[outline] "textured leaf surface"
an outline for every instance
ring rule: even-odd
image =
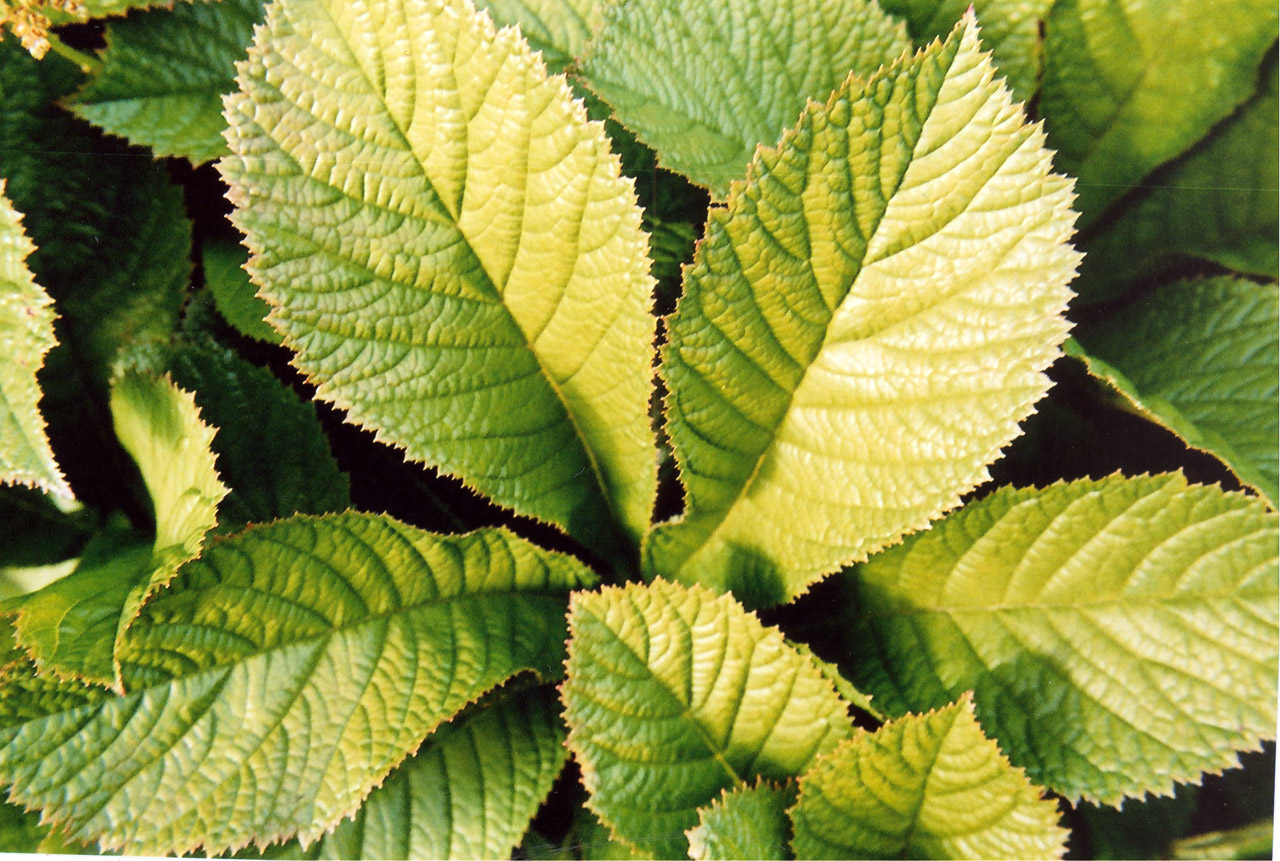
[[[565,592],[588,581],[589,573],[569,558],[539,550],[502,530],[452,537],[432,536],[383,517],[348,514],[283,521],[216,543],[199,560],[184,567],[173,587],[149,603],[126,637],[121,653],[128,695],[65,710],[42,708],[0,722],[0,781],[14,785],[10,797],[69,824],[72,836],[138,854],[182,853],[203,845],[213,852],[293,835],[312,841],[350,813],[373,787],[435,728],[485,691],[522,669],[555,676],[563,655]]]
[[[1276,283],[1260,284],[1228,277],[1203,280],[1182,280],[1163,286],[1077,333],[1089,356],[1103,360],[1103,366],[1086,356],[1090,370],[1117,388],[1139,411],[1181,436],[1188,444],[1217,456],[1245,483],[1269,498],[1273,509],[1280,500],[1278,453],[1280,446],[1280,347],[1276,342],[1280,318]]]
[[[159,156],[183,156],[198,164],[227,153],[223,132],[227,125],[222,113],[222,96],[235,90],[235,62],[245,56],[255,24],[262,20],[263,0],[219,0],[215,2],[176,2],[171,8],[135,12],[123,21],[113,22],[107,28],[107,49],[102,55],[102,68],[69,104],[77,115],[136,144],[149,147]]]
[[[968,8],[973,7],[981,26],[984,46],[992,52],[994,63],[1007,82],[1015,98],[1020,101],[1029,100],[1039,87],[1043,58],[1041,26],[1055,0],[930,0],[880,0],[886,11],[906,18],[911,34],[918,44],[946,36]]]
[[[552,79],[513,30],[494,31],[487,16],[473,13],[468,0],[397,0],[385,3],[285,0],[273,5],[240,77],[242,92],[228,100],[233,156],[221,162],[253,253],[249,270],[276,311],[273,318],[320,392],[381,436],[518,511],[559,524],[590,545],[610,548],[613,512],[634,540],[648,527],[657,463],[647,415],[654,320],[648,311],[652,284],[632,183],[622,178],[601,126],[589,123],[561,77]]]
[[[1262,91],[1185,156],[1153,174],[1143,187],[1117,206],[1115,221],[1110,219],[1082,244],[1086,253],[1077,287],[1081,303],[1106,301],[1130,287],[1140,277],[1176,264],[1180,258],[1193,257],[1210,260],[1235,271],[1274,278],[1279,274],[1276,236],[1280,231],[1278,192],[1280,173],[1277,139],[1278,113],[1276,68],[1273,63],[1265,74]]]
[[[1072,231],[1069,181],[1052,173],[1039,129],[1026,125],[979,48],[977,30],[969,18],[950,38],[864,82],[853,78],[824,105],[812,105],[776,150],[762,151],[726,209],[713,211],[673,319],[662,372],[668,386],[667,426],[686,490],[684,520],[656,528],[647,547],[648,572],[733,590],[747,603],[771,603],[796,595],[817,579],[896,540],[957,504],[961,495],[987,478],[987,468],[1049,385],[1041,372],[1056,358],[1068,324],[1061,318],[1078,255],[1065,243]]]
[[[663,166],[684,174],[723,200],[732,181],[742,178],[758,144],[770,145],[797,120],[808,99],[823,99],[853,71],[866,76],[910,49],[904,26],[883,13],[874,0],[804,1],[762,4],[743,0],[634,0],[609,6],[600,32],[591,41],[581,67],[592,88],[614,108],[620,120],[657,151]]]
[[[248,255],[240,244],[227,241],[208,241],[201,250],[205,282],[212,295],[216,309],[234,329],[246,336],[274,344],[282,343],[281,336],[265,320],[271,306],[256,295],[256,290],[244,268]]]
[[[777,787],[765,782],[754,786],[727,790],[708,806],[699,810],[699,824],[688,832],[689,856],[696,861],[731,861],[735,859],[784,859],[788,857],[786,848],[789,842],[787,809],[795,800],[794,787]]]
[[[843,858],[1061,858],[1066,850],[1067,831],[1059,826],[1056,802],[1043,798],[1021,770],[1012,767],[994,742],[984,736],[975,716],[972,700],[968,694],[956,704],[925,715],[911,715],[889,723],[873,733],[860,731],[800,778],[800,799],[790,813],[795,826],[794,849],[798,859]]]
[[[1277,522],[1259,500],[1211,487],[1191,486],[1178,474],[1056,484],[1044,490],[1000,490],[856,569],[858,611],[847,668],[854,682],[893,715],[937,707],[972,689],[984,728],[1034,781],[1068,797],[1111,804],[1148,792],[1167,794],[1175,782],[1197,780],[1201,772],[1235,766],[1236,753],[1275,733],[1277,656]]]
[[[1260,61],[1277,36],[1277,6],[1269,0],[1241,0],[1207,5],[1199,0],[1059,0],[1046,21],[1044,81],[1039,104],[1059,168],[1078,178],[1076,204],[1085,225],[1156,167],[1187,150],[1254,93]]]
[[[683,831],[698,824],[697,809],[713,800],[720,792],[758,776],[779,780],[800,773],[817,753],[830,749],[851,730],[846,708],[817,667],[786,644],[779,630],[767,628],[728,596],[658,581],[649,586],[634,585],[575,596],[571,605],[569,658],[562,692],[570,731],[568,743],[581,765],[593,808],[617,836],[660,857],[681,857],[689,846]]]
[[[498,26],[518,26],[532,49],[541,53],[543,61],[551,73],[560,73],[582,53],[591,34],[601,25],[605,0],[478,0],[476,6],[489,12]]]
[[[4,195],[5,181],[0,177],[0,338],[6,346],[8,355],[0,375],[0,482],[23,484],[69,498],[72,494],[57,465],[44,430],[44,420],[39,410],[40,390],[36,377],[45,355],[55,345],[52,300],[36,282],[25,262],[35,247],[23,231],[21,216]]]

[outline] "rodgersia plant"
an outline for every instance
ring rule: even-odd
[[[0,275],[8,358],[0,382],[0,469],[1,535],[0,848],[371,857],[460,857],[610,852],[662,857],[1061,857],[1074,824],[1088,853],[1124,830],[1087,811],[1193,787],[1274,736],[1277,668],[1276,11],[1271,4],[1070,0],[965,4],[862,0],[491,0],[284,0],[221,0],[112,17],[97,55],[84,28],[33,34],[53,50],[37,64],[9,38],[0,47]],[[127,2],[48,10],[49,22],[125,13]],[[1191,843],[1247,853],[1258,824]],[[1139,428],[1158,452],[1099,437]]]

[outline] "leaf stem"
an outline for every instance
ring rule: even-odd
[[[78,65],[85,73],[95,75],[102,72],[103,64],[101,60],[90,54],[71,47],[61,40],[57,33],[49,32],[48,38],[52,51]]]

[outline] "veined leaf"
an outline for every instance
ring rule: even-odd
[[[763,782],[753,786],[726,790],[708,806],[699,809],[699,825],[688,831],[689,855],[695,861],[746,859],[784,859],[788,857],[789,829],[787,810],[795,801],[795,786],[780,787]]]
[[[668,385],[667,426],[686,490],[684,519],[655,528],[646,549],[648,573],[730,590],[749,603],[772,603],[793,597],[817,579],[926,525],[979,483],[1049,384],[1042,372],[1057,356],[1068,326],[1062,316],[1078,256],[1071,248],[1070,181],[1050,173],[1042,136],[1009,101],[968,17],[950,38],[864,81],[853,77],[824,105],[811,105],[776,150],[762,150],[725,210],[713,210],[669,331],[662,373]]]
[[[1280,502],[1280,468],[1277,463],[1280,440],[1280,351],[1276,336],[1280,320],[1277,284],[1259,284],[1227,276],[1203,280],[1183,280],[1165,285],[1078,333],[1088,355],[1082,357],[1092,373],[1116,388],[1139,412],[1178,434],[1190,445],[1218,457],[1244,482],[1268,498],[1273,508]]]
[[[911,48],[903,25],[883,13],[874,0],[810,0],[765,4],[735,0],[633,0],[608,6],[601,29],[591,41],[581,67],[590,86],[614,108],[620,120],[656,151],[664,167],[684,174],[723,200],[732,180],[741,179],[758,144],[771,145],[793,124],[809,99],[823,99],[852,72],[866,76]]]
[[[35,247],[23,231],[21,216],[4,195],[6,182],[0,177],[0,334],[9,355],[0,374],[0,482],[27,485],[70,499],[72,493],[57,465],[44,430],[44,421],[38,406],[41,394],[36,376],[47,352],[55,345],[52,300],[36,282],[25,262]]]
[[[654,320],[649,313],[651,282],[633,184],[622,177],[600,125],[590,124],[562,78],[551,78],[513,29],[498,31],[465,0],[282,0],[273,4],[240,75],[241,92],[227,100],[232,156],[220,162],[238,207],[235,217],[253,250],[249,271],[276,310],[273,319],[321,396],[348,410],[353,420],[519,512],[558,524],[597,549],[615,547],[615,519],[635,542],[648,525],[656,479],[656,458],[648,414]]]
[[[552,74],[563,72],[583,51],[590,36],[602,24],[604,0],[478,0],[476,6],[489,12],[498,26],[518,26],[532,49],[541,53],[542,60]]]
[[[571,604],[569,658],[562,692],[569,729],[568,744],[582,768],[592,807],[617,836],[659,857],[679,857],[688,850],[684,831],[698,824],[697,810],[726,790],[758,776],[778,780],[800,773],[817,754],[830,749],[851,730],[846,707],[816,667],[784,642],[781,632],[764,626],[728,596],[658,581],[648,586],[634,585],[574,596]]]
[[[1182,158],[1164,167],[1117,206],[1115,220],[1110,219],[1083,243],[1086,254],[1076,288],[1081,296],[1076,305],[1111,300],[1138,279],[1189,256],[1209,260],[1239,272],[1274,278],[1279,274],[1276,236],[1280,229],[1277,201],[1280,173],[1277,137],[1278,133],[1277,71],[1274,62],[1265,70],[1262,91]]]
[[[313,841],[354,810],[374,786],[433,730],[483,693],[523,669],[556,676],[563,656],[565,592],[590,581],[590,573],[570,558],[543,551],[500,529],[447,538],[421,532],[384,517],[348,514],[277,522],[216,543],[183,569],[173,586],[147,604],[120,649],[128,694],[67,710],[34,708],[35,713],[0,721],[0,780],[13,785],[9,797],[67,825],[72,837],[139,854],[186,852],[202,845],[213,852],[292,836]]]
[[[857,605],[847,670],[855,683],[892,715],[938,707],[967,690],[975,690],[978,716],[1014,764],[1026,769],[1032,780],[1067,797],[1113,804],[1144,793],[1169,794],[1175,782],[1196,780],[1203,771],[1233,767],[1237,751],[1252,748],[1275,731],[1277,658],[1277,521],[1259,500],[1213,487],[1189,486],[1180,474],[1087,480],[1035,489],[997,491],[855,569]]]
[[[208,241],[202,249],[202,262],[206,286],[212,295],[215,307],[231,326],[243,335],[269,343],[282,344],[281,336],[265,320],[271,306],[256,295],[256,289],[243,268],[247,261],[247,252],[237,243],[226,241]]]
[[[19,644],[28,650],[42,671],[101,684],[120,684],[115,657],[119,639],[148,597],[171,579],[182,564],[198,555],[206,534],[216,525],[217,506],[227,491],[216,473],[211,445],[214,430],[202,422],[191,395],[166,380],[132,372],[124,375],[113,388],[112,403],[118,435],[143,474],[157,516],[155,541],[144,543],[130,532],[98,543],[73,573],[7,605],[18,612],[15,627]]]
[[[222,96],[235,90],[235,62],[244,57],[255,25],[262,20],[263,0],[219,0],[215,2],[176,2],[169,8],[136,12],[107,26],[107,49],[102,55],[102,68],[69,103],[74,113],[108,131],[153,150],[159,156],[182,156],[197,164],[216,158],[228,152],[223,136],[226,125],[222,112]]]
[[[958,703],[925,715],[911,715],[889,723],[873,733],[861,730],[799,779],[799,799],[791,814],[795,829],[793,846],[798,859],[845,858],[1061,858],[1065,852],[1067,831],[1059,826],[1056,802],[1043,798],[1022,771],[1011,766],[994,742],[985,737],[976,719],[971,697],[967,694]]]
[[[982,27],[983,44],[992,52],[995,65],[1006,81],[1016,100],[1025,101],[1031,98],[1039,87],[1043,58],[1041,26],[1055,0],[880,0],[886,11],[904,17],[917,44],[946,36],[968,8],[972,6]]]
[[[1255,92],[1259,64],[1277,36],[1277,7],[1269,0],[1244,0],[1206,5],[1198,0],[1058,0],[1046,21],[1044,80],[1039,105],[1059,168],[1076,177],[1082,226],[1092,223],[1113,201],[1158,166],[1186,151]]]

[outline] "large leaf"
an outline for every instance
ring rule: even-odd
[[[1182,280],[1163,286],[1078,332],[1090,371],[1116,387],[1140,413],[1173,430],[1190,445],[1215,455],[1231,468],[1243,482],[1264,494],[1275,508],[1280,499],[1280,466],[1276,463],[1280,444],[1280,350],[1277,340],[1280,315],[1276,283],[1259,284],[1228,276],[1203,280]]]
[[[226,154],[221,96],[235,90],[235,63],[245,55],[255,24],[262,20],[263,0],[219,0],[215,2],[178,2],[170,8],[135,12],[123,21],[113,22],[107,28],[107,49],[102,56],[102,66],[86,87],[71,100],[70,107],[79,116],[131,142],[152,148],[158,156],[183,156],[198,164]]]
[[[28,650],[42,671],[101,684],[119,683],[115,659],[118,640],[147,598],[171,579],[182,564],[198,555],[206,535],[217,523],[217,507],[227,491],[216,473],[211,445],[215,430],[202,421],[191,394],[175,387],[170,381],[130,372],[116,382],[111,400],[119,437],[138,465],[149,491],[156,516],[155,540],[144,542],[128,532],[97,543],[72,574],[8,605],[19,612],[15,625],[19,643]]]
[[[0,336],[10,355],[0,373],[0,482],[27,485],[69,498],[72,494],[56,463],[44,430],[44,420],[39,411],[40,391],[36,377],[45,355],[55,345],[52,300],[35,281],[25,261],[35,248],[22,229],[21,216],[4,196],[5,182],[0,177]]]
[[[1263,90],[1182,158],[1159,170],[1117,207],[1115,220],[1108,219],[1082,244],[1086,253],[1077,287],[1081,303],[1105,301],[1128,288],[1140,277],[1177,264],[1187,257],[1206,259],[1236,271],[1274,278],[1279,274],[1276,236],[1280,229],[1277,189],[1280,184],[1280,156],[1277,144],[1278,111],[1276,66],[1272,63],[1264,74]]]
[[[681,857],[689,848],[684,832],[698,823],[698,809],[726,790],[758,776],[779,780],[800,773],[817,754],[830,749],[851,730],[846,707],[817,667],[785,643],[779,630],[765,627],[728,596],[659,581],[647,586],[634,585],[574,596],[570,612],[570,640],[566,682],[561,689],[570,730],[568,744],[581,764],[592,807],[618,836],[659,857]]]
[[[293,835],[313,841],[346,816],[433,730],[481,694],[522,669],[556,676],[563,656],[565,592],[589,581],[589,573],[570,558],[542,551],[500,529],[447,538],[424,533],[383,517],[346,514],[281,521],[217,543],[183,569],[173,587],[147,604],[120,651],[129,694],[66,710],[25,705],[22,691],[4,690],[10,716],[0,725],[0,780],[13,786],[9,797],[66,824],[72,836],[138,854],[188,852],[202,845],[214,852]]]
[[[615,109],[620,120],[657,151],[663,166],[686,175],[723,200],[731,181],[742,178],[758,144],[772,145],[784,130],[791,127],[809,99],[823,99],[851,73],[870,74],[911,47],[903,26],[882,12],[874,0],[807,0],[765,4],[740,0],[632,0],[608,6],[601,30],[590,42],[581,69],[593,89]]]
[[[648,418],[654,321],[648,311],[652,284],[633,190],[598,124],[589,124],[562,78],[550,78],[514,30],[498,31],[466,1],[281,0],[273,5],[240,74],[241,92],[228,100],[232,156],[220,162],[253,253],[248,269],[275,310],[273,319],[321,395],[348,410],[353,420],[519,512],[557,523],[598,549],[613,549],[616,519],[635,541],[648,525],[657,461]]]
[[[709,805],[699,810],[699,824],[687,832],[689,843],[689,857],[697,861],[732,861],[736,859],[784,859],[788,857],[786,847],[789,841],[787,810],[795,801],[795,785],[779,787],[761,781],[758,785],[727,790]]]
[[[795,832],[793,845],[798,859],[849,858],[1061,858],[1066,850],[1067,831],[1059,826],[1056,802],[1043,798],[1021,770],[1012,767],[994,742],[985,737],[976,719],[971,697],[967,695],[958,703],[925,715],[912,715],[888,723],[875,732],[860,731],[801,777],[799,801],[791,811]]]
[[[687,493],[683,520],[656,528],[646,549],[649,573],[735,590],[744,601],[768,604],[794,596],[817,579],[926,525],[988,476],[986,470],[1049,385],[1042,372],[1057,356],[1068,327],[1062,315],[1078,255],[1066,244],[1072,230],[1069,181],[1051,173],[1040,130],[1026,124],[982,52],[971,17],[947,40],[866,80],[850,79],[825,105],[812,105],[776,150],[762,150],[726,209],[713,211],[673,319],[662,372],[668,386],[667,426]]]
[[[478,0],[476,6],[489,12],[498,26],[518,26],[532,49],[541,53],[541,58],[551,73],[563,72],[583,51],[591,34],[600,26],[605,0]]]
[[[1112,804],[1147,793],[1168,794],[1175,783],[1197,779],[1202,771],[1234,767],[1237,753],[1275,733],[1277,657],[1277,521],[1256,498],[1188,484],[1176,474],[1132,479],[1119,476],[1054,485],[1046,489],[1000,490],[854,570],[857,606],[846,668],[855,682],[893,715],[939,707],[967,690],[975,690],[977,711],[985,729],[1034,781],[1068,797]]]
[[[1060,168],[1078,178],[1078,207],[1084,225],[1092,222],[1110,204],[1157,166],[1183,153],[1255,92],[1259,63],[1277,36],[1277,5],[1269,0],[1244,0],[1207,4],[1199,0],[1058,0],[1046,21],[1044,80],[1039,105]]]

